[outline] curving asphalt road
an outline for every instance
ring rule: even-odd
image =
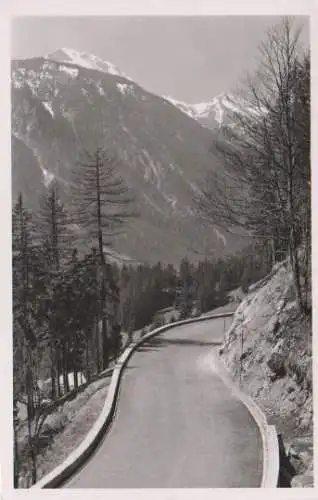
[[[224,319],[217,319],[206,322],[180,326],[148,341],[133,354],[123,375],[115,420],[96,452],[83,467],[64,487],[71,488],[170,488],[259,487],[261,483],[262,467],[262,450],[261,437],[256,423],[246,408],[223,383],[213,368],[213,350],[222,340],[224,329]]]

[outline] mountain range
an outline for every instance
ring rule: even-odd
[[[221,127],[229,118],[228,113],[240,111],[240,107],[234,98],[225,94],[221,94],[208,101],[194,104],[190,104],[183,101],[176,100],[168,96],[164,97],[183,112],[195,120],[197,120],[200,124],[213,130],[217,127]]]
[[[66,205],[71,202],[71,187],[80,149],[93,150],[101,146],[114,152],[121,161],[119,169],[128,186],[136,192],[136,205],[140,216],[127,227],[127,232],[115,238],[112,253],[117,259],[153,263],[158,262],[177,264],[185,255],[193,261],[212,253],[219,256],[229,253],[242,244],[237,237],[224,233],[212,225],[208,230],[195,213],[193,199],[199,192],[208,171],[222,171],[222,166],[210,151],[214,128],[220,125],[229,101],[226,96],[219,96],[204,104],[190,105],[150,93],[128,77],[112,64],[93,55],[63,48],[42,57],[12,61],[12,191],[13,201],[21,191],[29,208],[36,209],[41,195],[54,179],[60,184]]]

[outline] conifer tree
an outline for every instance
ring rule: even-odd
[[[38,290],[38,273],[39,257],[38,250],[34,242],[35,238],[34,227],[32,223],[32,214],[24,208],[21,192],[13,209],[12,224],[13,310],[13,362],[14,366],[13,387],[15,417],[14,424],[18,423],[17,406],[18,400],[27,406],[28,441],[30,457],[32,465],[32,482],[36,481],[37,468],[36,463],[36,440],[38,435],[39,423],[43,421],[44,416],[38,384],[39,374],[39,358],[40,352],[39,345],[41,338],[39,329],[40,323],[38,315],[36,295]],[[18,471],[16,467],[15,476],[15,481],[18,481]],[[15,460],[19,459],[17,449],[15,449]]]
[[[60,198],[59,193],[58,184],[53,182],[46,193],[42,197],[40,201],[40,209],[37,219],[37,224],[40,242],[41,242],[44,262],[44,272],[46,281],[45,292],[42,297],[43,308],[47,318],[47,339],[51,361],[51,397],[54,399],[61,394],[60,379],[61,374],[63,377],[63,383],[64,391],[68,391],[69,387],[68,380],[66,362],[66,352],[67,348],[63,323],[66,318],[59,309],[59,305],[62,299],[59,294],[63,295],[62,271],[70,255],[71,250],[70,245],[70,239],[69,220],[64,206]]]
[[[134,215],[132,208],[133,198],[119,173],[120,162],[102,148],[98,148],[92,153],[85,151],[82,159],[78,162],[74,175],[75,181],[74,196],[74,222],[84,228],[93,245],[96,245],[98,261],[98,278],[100,290],[100,314],[102,330],[102,358],[103,368],[107,368],[110,347],[107,320],[108,315],[107,306],[107,295],[111,280],[106,262],[107,247],[112,245],[114,236],[121,232],[128,219]]]

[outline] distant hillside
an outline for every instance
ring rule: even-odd
[[[210,151],[212,132],[162,98],[151,94],[125,76],[110,63],[89,54],[77,53],[69,49],[62,49],[44,58],[37,58],[12,62],[12,188],[13,200],[21,190],[29,207],[36,208],[38,197],[50,184],[53,179],[59,181],[66,204],[70,203],[71,193],[72,171],[76,166],[79,149],[83,146],[90,151],[101,145],[111,150],[121,161],[120,171],[128,186],[137,194],[136,207],[140,214],[139,219],[133,222],[126,235],[117,237],[113,251],[127,259],[153,263],[159,260],[177,264],[185,255],[195,261],[207,252],[220,256],[234,251],[245,243],[237,237],[222,233],[212,226],[208,231],[194,214],[193,199],[208,171],[222,171],[222,167]]]

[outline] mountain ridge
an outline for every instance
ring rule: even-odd
[[[164,96],[165,99],[186,114],[204,126],[212,130],[220,128],[224,125],[230,124],[232,120],[232,115],[235,113],[243,114],[250,113],[258,114],[258,111],[249,107],[242,97],[229,93],[221,93],[209,100],[191,104],[184,101],[181,101],[168,96]]]
[[[143,89],[140,85],[117,74],[113,74],[63,61],[54,61],[42,58],[12,61],[12,130],[14,149],[12,153],[12,189],[14,198],[21,189],[26,193],[26,203],[36,208],[36,193],[42,193],[54,178],[58,180],[64,191],[64,200],[69,203],[73,169],[77,161],[77,152],[81,146],[91,151],[99,143],[110,149],[121,161],[120,171],[128,186],[137,191],[137,204],[141,215],[124,234],[114,241],[114,250],[138,261],[159,261],[176,263],[186,256],[196,260],[212,250],[217,255],[229,252],[237,246],[237,239],[225,238],[212,228],[208,232],[194,212],[193,198],[199,192],[207,171],[221,169],[220,163],[209,152],[213,133],[164,99]],[[24,169],[27,150],[28,172]]]
[[[155,94],[150,91],[146,91],[162,98],[176,107],[193,119],[197,121],[202,125],[213,130],[214,128],[223,126],[224,118],[227,112],[241,112],[243,108],[242,103],[239,103],[238,98],[229,93],[224,92],[217,95],[206,101],[201,101],[197,103],[190,103],[172,97],[168,95],[163,95]],[[112,63],[90,53],[63,47],[38,57],[50,61],[57,63],[64,63],[70,65],[121,77],[129,81],[139,85]],[[20,59],[21,62],[26,59]],[[19,62],[19,59],[14,60]]]

